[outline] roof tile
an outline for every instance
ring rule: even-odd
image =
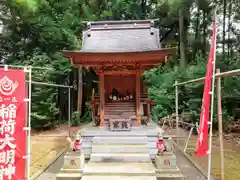
[[[160,48],[159,37],[159,29],[153,28],[151,29],[155,33],[151,36],[151,30],[150,26],[149,22],[145,23],[137,24],[137,26],[133,25],[136,23],[129,24],[129,20],[126,24],[122,23],[118,24],[115,23],[111,25],[106,22],[107,26],[101,25],[95,25],[90,28],[101,28],[97,30],[91,30],[90,32],[91,36],[89,38],[87,30],[83,32],[83,42],[81,51],[86,52],[123,52],[144,51],[155,50]]]

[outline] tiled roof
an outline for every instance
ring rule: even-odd
[[[125,52],[140,51],[144,51],[155,50],[160,48],[159,39],[159,29],[153,28],[151,21],[112,21],[96,22],[92,22],[88,24],[88,29],[83,32],[83,42],[81,50],[83,52]]]

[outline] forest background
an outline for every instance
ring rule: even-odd
[[[47,68],[46,70],[33,69],[33,80],[35,81],[58,84],[72,85],[76,88],[71,90],[71,108],[74,124],[78,124],[91,119],[91,107],[86,106],[86,101],[91,99],[92,88],[97,88],[97,78],[91,69],[75,69],[63,55],[61,50],[79,50],[81,46],[82,31],[84,30],[87,21],[108,20],[154,19],[156,27],[160,29],[160,40],[164,47],[178,47],[179,53],[175,56],[171,57],[166,65],[157,67],[144,73],[143,77],[149,88],[149,96],[157,102],[152,109],[152,116],[155,121],[175,112],[175,94],[173,85],[176,80],[180,82],[204,76],[212,32],[211,28],[213,9],[218,6],[218,17],[217,26],[218,30],[216,67],[224,71],[240,68],[240,0],[123,0],[19,0],[0,1],[0,20],[1,24],[0,47],[0,54],[2,63]],[[32,85],[33,90],[32,99],[32,128],[52,127],[57,124],[67,122],[68,112],[68,89],[38,85]],[[240,77],[228,77],[223,79],[222,84],[224,125],[230,121],[235,121],[239,119]],[[203,84],[195,83],[189,85],[181,86],[179,91],[180,113],[187,114],[190,120],[196,123],[199,119],[203,88]],[[83,88],[83,97],[80,106],[77,102],[79,88]]]

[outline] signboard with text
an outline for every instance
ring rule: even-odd
[[[26,89],[25,85],[26,81],[26,75],[24,70],[20,70],[10,69],[6,71],[2,68],[0,68],[0,180],[25,180],[25,159],[23,158],[26,154],[26,136],[27,134],[24,128],[26,125],[26,102],[25,104]]]

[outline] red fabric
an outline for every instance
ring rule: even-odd
[[[164,141],[162,140],[158,140],[156,144],[158,150],[160,151],[164,151],[165,150]]]
[[[26,155],[26,131],[22,129],[26,126],[26,104],[24,101],[26,95],[25,82],[25,72],[22,70],[14,70],[10,69],[6,71],[2,68],[0,68],[0,179],[7,180],[25,180],[25,159],[22,157]]]
[[[74,146],[74,150],[80,150],[81,148],[81,141],[77,140],[76,142],[75,140]]]
[[[209,114],[210,108],[211,96],[209,93],[211,90],[212,83],[213,65],[212,61],[213,63],[215,56],[215,50],[216,30],[216,24],[214,19],[213,28],[213,33],[212,40],[209,57],[208,60],[207,70],[205,80],[204,92],[203,96],[203,100],[201,109],[200,120],[200,124],[198,137],[197,144],[197,150],[196,154],[199,156],[203,156],[207,154],[208,148],[208,128]]]

